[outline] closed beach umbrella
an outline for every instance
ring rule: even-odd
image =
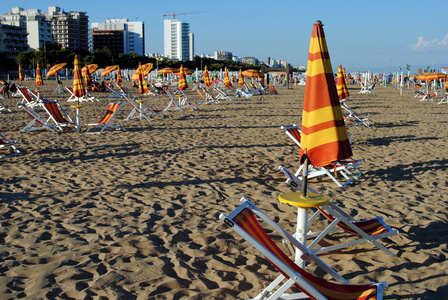
[[[85,66],[83,69],[85,68],[85,70],[84,74],[81,74],[84,76],[85,84],[86,87],[89,87],[92,83],[92,78],[90,74],[88,66]],[[81,72],[82,73],[82,69]]]
[[[212,85],[212,80],[211,82],[210,74],[209,74],[207,66],[205,66],[204,71],[204,84],[205,86],[209,86]]]
[[[117,83],[121,83],[122,82],[122,78],[120,69],[118,66],[117,71],[117,77],[116,81]]]
[[[47,78],[54,75],[59,71],[63,69],[66,65],[68,63],[61,63],[57,64],[51,67],[49,71],[47,72],[46,77]]]
[[[109,74],[113,71],[117,69],[120,66],[116,65],[111,65],[113,66],[110,66],[103,70],[103,71],[100,75],[101,77],[105,76]]]
[[[23,81],[23,74],[21,65],[19,65],[19,81]]]
[[[148,64],[141,65],[141,71],[144,77],[146,77],[153,68],[153,64],[151,63],[146,63]],[[135,70],[131,76],[131,80],[134,81],[138,81],[139,79],[139,73],[138,69],[136,70]]]
[[[81,71],[83,77],[85,77],[85,76],[87,69],[90,75],[94,73],[98,68],[98,65],[96,64],[88,64],[88,65],[82,68]]]
[[[310,41],[305,92],[302,117],[302,129],[300,155],[300,163],[304,164],[304,169],[306,169],[308,162],[317,167],[327,166],[339,160],[343,160],[352,156],[352,150],[349,141],[337,92],[322,23],[318,20],[314,25]],[[303,178],[304,182],[302,193],[306,196],[306,176],[307,170],[304,170]]]
[[[74,61],[74,65],[73,84],[73,93],[76,97],[80,98],[84,96],[86,93],[82,78],[81,68],[79,62],[78,56],[76,54],[75,56]]]
[[[228,86],[229,85],[231,84],[230,81],[228,73],[227,67],[225,67],[224,76],[224,85]]]
[[[242,74],[242,70],[240,68],[239,73],[238,84],[240,85],[244,85],[244,79]]]
[[[36,85],[41,86],[39,85],[44,85],[41,74],[41,70],[40,67],[39,62],[37,62],[36,71]]]
[[[337,91],[339,99],[340,101],[349,97],[349,94],[347,89],[346,82],[344,77],[343,70],[341,65],[340,64],[338,68],[337,79]]]
[[[183,65],[181,65],[179,72],[179,87],[178,85],[179,90],[183,90],[188,88],[188,85],[186,81],[186,74],[185,76]]]
[[[145,79],[145,75],[143,74],[142,67],[141,63],[139,63],[139,66],[137,70],[138,72],[139,91],[140,94],[145,94],[149,91],[148,90],[147,84]]]

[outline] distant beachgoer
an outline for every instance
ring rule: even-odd
[[[3,81],[3,84],[4,88],[2,88],[2,95],[3,97],[7,96],[9,100],[10,96],[9,89],[9,84],[7,82]]]

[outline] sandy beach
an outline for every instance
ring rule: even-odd
[[[48,131],[19,132],[31,119],[16,105],[22,98],[14,97],[2,101],[11,106],[12,113],[0,113],[0,130],[9,140],[18,140],[22,154],[1,161],[0,210],[0,299],[244,299],[256,296],[278,274],[265,258],[218,219],[219,213],[229,213],[238,205],[240,197],[247,196],[291,234],[296,226],[296,208],[278,202],[278,194],[290,191],[279,165],[294,171],[298,168],[299,150],[279,127],[301,123],[304,86],[294,86],[290,89],[277,87],[278,95],[263,95],[237,99],[217,105],[200,105],[196,111],[166,112],[164,119],[123,121],[125,132],[106,132],[100,135],[86,135],[84,125],[79,133],[73,130],[59,134]],[[349,89],[355,110],[371,119],[371,128],[350,128],[354,159],[363,159],[360,169],[364,175],[351,185],[339,189],[331,180],[310,180],[310,185],[358,219],[382,216],[390,226],[400,231],[399,235],[380,241],[399,257],[392,257],[367,243],[325,254],[320,257],[353,284],[386,281],[385,299],[445,299],[448,292],[448,237],[448,180],[447,165],[448,107],[431,101],[419,102],[411,90],[400,91],[391,87],[377,86],[375,94],[359,94],[360,87],[352,85]],[[89,102],[81,112],[81,124],[93,122],[107,104],[118,99],[107,98],[108,93],[95,93],[99,101]],[[36,88],[50,99],[57,99],[74,120],[76,113],[67,101],[68,94],[52,94],[56,86],[45,80],[45,86]],[[154,107],[162,109],[168,105],[168,96],[143,96]],[[121,121],[130,113],[131,107],[127,102],[118,117]],[[188,96],[198,102],[199,96],[189,88]],[[138,91],[125,81],[124,86],[137,96]],[[36,90],[34,82],[26,81],[25,86]]]

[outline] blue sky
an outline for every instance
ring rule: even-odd
[[[412,73],[416,73],[418,68],[430,66],[439,70],[443,66],[448,67],[448,0],[420,1],[411,0],[403,1],[302,1],[298,0],[270,1],[259,0],[195,1],[179,0],[85,1],[10,0],[0,2],[0,13],[10,12],[12,7],[21,7],[25,9],[39,9],[46,13],[49,6],[56,5],[67,11],[86,11],[91,22],[103,22],[108,18],[125,18],[144,22],[146,31],[146,52],[163,54],[163,14],[180,13],[175,18],[190,23],[190,31],[195,34],[195,54],[214,54],[215,50],[231,51],[236,56],[254,56],[263,61],[269,57],[288,61],[292,66],[306,66],[310,38],[313,25],[316,20],[322,20],[333,69],[337,72],[337,66],[341,65],[349,71],[366,70],[388,72],[406,68],[406,64],[410,64]]]

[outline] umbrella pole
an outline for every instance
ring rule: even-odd
[[[302,194],[305,198],[307,195],[307,184],[308,174],[309,162],[309,158],[306,156],[305,155],[304,166],[302,172],[302,178],[303,182],[302,187]]]

